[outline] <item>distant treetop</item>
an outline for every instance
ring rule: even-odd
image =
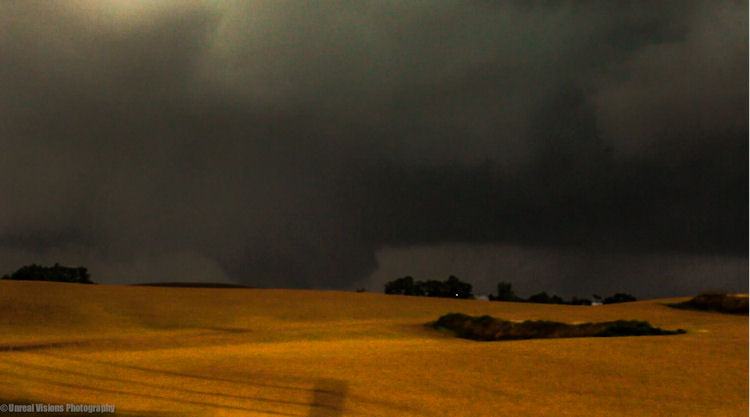
[[[62,266],[57,263],[51,267],[47,267],[34,264],[23,266],[10,275],[4,275],[1,279],[10,280],[52,281],[60,282],[79,283],[93,284],[86,268],[80,266],[75,268]]]
[[[394,294],[450,298],[474,298],[472,291],[472,285],[461,281],[456,277],[452,275],[445,281],[430,280],[426,281],[416,281],[410,276],[406,276],[387,283],[385,289],[385,294]]]

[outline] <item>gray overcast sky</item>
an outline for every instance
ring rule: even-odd
[[[748,6],[746,1],[617,2],[584,1],[171,1],[77,0],[54,2],[28,0],[0,2],[0,270],[5,273],[32,262],[87,265],[99,282],[180,281],[233,281],[269,287],[350,288],[364,284],[380,292],[383,281],[407,274],[423,279],[443,279],[453,273],[486,292],[501,278],[529,291],[553,290],[566,295],[588,295],[589,288],[616,289],[654,298],[710,288],[748,291]]]

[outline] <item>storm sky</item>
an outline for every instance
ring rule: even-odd
[[[687,295],[705,289],[748,291],[748,9],[746,1],[619,2],[586,1],[284,1],[175,1],[75,0],[56,2],[24,0],[0,2],[0,273],[34,262],[88,266],[96,282],[123,283],[154,281],[231,281],[265,287],[352,289],[361,286],[380,292],[385,281],[409,274],[418,279],[444,279],[452,273],[475,285],[475,292],[491,292],[498,281],[510,281],[523,292],[553,291],[567,296],[622,291],[645,297]]]

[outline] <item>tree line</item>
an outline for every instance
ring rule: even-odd
[[[463,282],[452,274],[446,281],[429,280],[425,281],[415,281],[412,276],[407,276],[385,283],[385,293],[403,295],[467,299],[474,298],[471,284]],[[584,305],[591,305],[595,302],[607,304],[636,301],[635,297],[626,293],[617,293],[609,297],[604,298],[594,293],[593,299],[573,297],[569,300],[565,300],[560,296],[543,292],[532,295],[525,299],[516,295],[512,288],[512,284],[507,282],[500,282],[497,286],[497,295],[489,295],[489,301],[501,301],[524,302],[551,304]]]
[[[512,284],[507,282],[500,282],[497,286],[497,295],[489,295],[490,301],[502,301],[525,302],[552,304],[583,305],[593,305],[592,299],[573,297],[567,301],[556,295],[550,295],[546,292],[542,292],[532,295],[526,299],[517,296],[512,289]],[[592,295],[594,300],[602,304],[609,304],[636,301],[636,297],[626,293],[617,293],[609,297],[604,298],[596,294]]]
[[[414,281],[413,277],[407,276],[400,278],[385,284],[385,294],[396,294],[418,296],[453,298],[460,298],[465,299],[474,297],[472,293],[472,285],[461,281],[456,277],[452,275],[445,281],[430,280],[426,281]]]
[[[93,284],[90,278],[90,275],[85,267],[66,267],[56,263],[51,267],[47,267],[34,264],[24,266],[9,275],[5,274],[1,279],[8,280],[21,280],[44,281],[51,281],[77,283]]]

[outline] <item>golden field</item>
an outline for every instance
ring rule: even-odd
[[[0,402],[114,404],[118,415],[171,416],[626,416],[748,416],[748,317],[674,309],[661,304],[685,299],[656,300],[592,307],[439,299],[350,292],[281,290],[143,287],[0,281]],[[684,335],[480,342],[458,339],[422,325],[449,312],[493,316],[511,320],[544,319],[573,323],[625,319],[647,320],[656,327],[689,330]]]

